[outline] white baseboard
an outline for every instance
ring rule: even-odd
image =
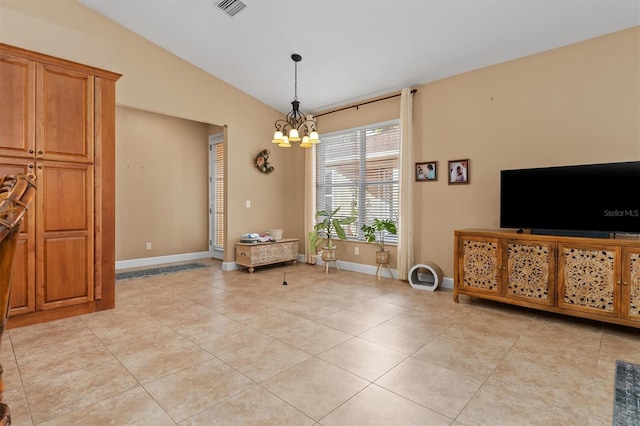
[[[211,258],[210,252],[197,252],[184,254],[137,259],[116,262],[116,270],[164,264],[185,261]],[[337,260],[339,269],[372,275],[376,275],[377,271],[377,266],[367,265]],[[235,262],[222,262],[222,271],[231,271],[241,269]],[[443,277],[442,282],[439,286],[443,288],[453,289],[453,278]],[[391,276],[386,268],[382,268],[381,275],[387,278],[398,278],[397,270],[391,270]],[[302,263],[306,263],[306,256],[298,255],[298,262]],[[317,266],[324,268],[324,263],[321,258],[317,258]],[[335,265],[331,264],[328,266],[335,269]]]
[[[378,267],[376,266],[347,262],[338,260],[338,267],[341,269],[372,275],[376,275]],[[453,278],[443,277],[439,287],[450,289],[453,289]],[[398,278],[398,272],[394,269],[390,271],[392,275],[389,274],[389,270],[386,268],[382,268],[381,275],[387,278]],[[316,265],[324,268],[324,261],[318,256]],[[299,261],[306,262],[306,258],[303,254],[299,256]],[[330,263],[329,267],[331,268],[336,266]]]
[[[445,288],[449,289],[453,289],[453,285],[454,281],[453,278],[449,277],[443,277],[442,282],[439,286]]]
[[[189,253],[174,255],[163,256],[144,258],[120,261],[116,261],[115,270],[142,267],[156,265],[179,262],[202,259],[207,259],[211,258],[210,252],[196,252],[194,253]]]
[[[235,263],[237,262],[222,262],[222,270],[225,271],[231,271],[239,269],[239,266]]]
[[[337,260],[338,267],[342,270],[345,270],[367,274],[372,275],[376,275],[378,268],[377,266],[356,263]],[[390,271],[386,268],[382,268],[381,276],[388,278],[397,278],[398,276],[397,270],[392,270]],[[325,267],[325,263],[322,259],[318,257],[316,263],[317,266]],[[334,268],[335,270],[335,266],[334,262],[329,262],[329,269]]]

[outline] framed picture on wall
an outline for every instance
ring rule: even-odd
[[[470,182],[469,169],[469,159],[464,159],[462,160],[452,160],[448,162],[449,184],[467,184]]]
[[[415,181],[437,181],[437,161],[428,161],[430,162],[416,163],[415,174]]]

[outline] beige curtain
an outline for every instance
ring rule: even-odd
[[[304,218],[304,237],[305,247],[304,251],[307,263],[315,263],[314,253],[311,253],[309,245],[309,238],[308,234],[313,228],[315,224],[315,215],[316,207],[315,203],[316,197],[316,161],[315,144],[310,148],[305,149],[305,195]]]
[[[414,218],[413,197],[413,170],[414,164],[412,152],[413,127],[412,123],[413,107],[413,96],[411,88],[404,88],[401,93],[400,122],[401,131],[400,164],[400,215],[399,219],[400,227],[400,232],[398,237],[397,260],[398,279],[408,281],[408,274],[410,269],[414,264],[414,257],[413,222]]]

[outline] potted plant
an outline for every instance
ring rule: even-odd
[[[386,234],[390,234],[395,235],[397,232],[396,222],[391,219],[381,219],[375,218],[371,225],[363,224],[361,229],[364,233],[365,240],[370,243],[375,242],[378,244],[379,249],[376,253],[376,263],[381,264],[389,264],[389,251],[385,249],[385,243],[384,238]]]
[[[317,211],[315,215],[316,219],[322,219],[317,223],[309,234],[311,252],[316,253],[318,241],[322,238],[327,238],[327,244],[323,248],[322,259],[326,261],[336,261],[335,247],[333,240],[333,233],[341,240],[346,240],[346,233],[343,226],[353,223],[358,218],[354,217],[338,217],[339,207],[332,211],[325,210]]]

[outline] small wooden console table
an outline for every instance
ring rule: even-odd
[[[249,273],[253,273],[256,266],[261,266],[292,261],[296,265],[298,254],[298,239],[282,239],[274,242],[256,243],[236,243],[235,247],[236,259],[236,264],[242,267],[248,267]]]

